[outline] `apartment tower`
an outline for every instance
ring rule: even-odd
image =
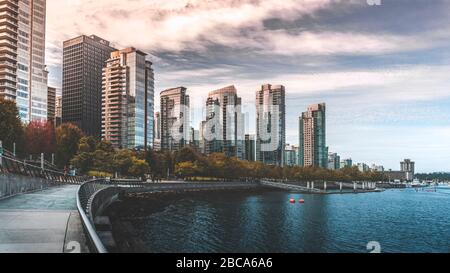
[[[310,105],[306,112],[302,113],[299,119],[299,162],[300,166],[314,166],[324,168],[328,168],[328,150],[326,144],[326,107],[325,103]]]
[[[23,122],[28,122],[32,120],[47,120],[47,83],[48,73],[45,66],[45,38],[46,16],[46,0],[40,0],[21,1],[15,0],[0,0],[0,93],[0,97],[16,101],[20,117]]]
[[[134,48],[128,48],[121,50],[112,52],[110,57],[107,61],[106,66],[103,70],[102,93],[102,138],[111,142],[115,148],[145,150],[153,147],[154,97],[154,76],[151,62],[146,60],[147,54]]]
[[[256,125],[257,129],[256,150],[256,160],[265,164],[271,165],[284,166],[284,152],[286,140],[285,135],[285,87],[281,85],[264,84],[256,93]]]
[[[190,137],[189,108],[190,104],[189,97],[186,93],[187,89],[184,87],[177,87],[162,91],[160,94],[160,116],[161,122],[161,150],[166,151],[170,151],[179,150],[189,143]]]
[[[204,141],[205,149],[205,154],[218,153],[224,153],[228,156],[233,157],[237,157],[241,159],[245,159],[244,119],[241,110],[241,98],[237,96],[237,91],[235,86],[230,86],[210,92],[206,102],[206,121],[203,125],[207,127],[203,129],[203,137],[207,137]]]

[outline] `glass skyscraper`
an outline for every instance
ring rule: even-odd
[[[0,11],[2,15],[2,20],[0,20],[0,64],[0,96],[16,101],[19,111],[20,118],[25,122],[33,120],[47,120],[47,83],[48,73],[45,66],[45,37],[46,15],[46,0],[40,0],[20,1],[14,0],[4,0],[0,2]]]
[[[146,60],[146,54],[134,48],[128,48],[117,51],[111,53],[111,58],[107,60],[106,66],[103,70],[102,95],[102,138],[111,142],[115,148],[138,149],[145,149],[153,147],[154,98],[154,75],[151,62]]]
[[[256,124],[257,128],[256,151],[256,160],[264,163],[270,165],[284,166],[284,152],[286,140],[285,135],[285,87],[281,85],[264,84],[256,93]]]

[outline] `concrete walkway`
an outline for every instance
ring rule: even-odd
[[[0,252],[25,253],[35,253],[88,252],[86,245],[86,241],[79,216],[76,206],[76,193],[79,186],[69,185],[64,186],[55,187],[41,191],[25,194],[23,194],[0,200]]]

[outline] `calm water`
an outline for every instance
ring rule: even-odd
[[[380,193],[333,195],[314,195],[294,194],[286,192],[236,193],[237,192],[181,195],[160,198],[157,211],[140,212],[134,216],[121,217],[119,221],[128,223],[135,229],[133,236],[142,240],[146,252],[281,252],[285,253],[310,252],[368,252],[365,247],[369,241],[377,241],[381,244],[382,252],[450,252],[450,188],[439,188],[437,192],[416,191],[412,189],[402,190],[390,190]],[[305,204],[289,204],[289,198],[305,199]],[[155,206],[155,199],[146,205]]]

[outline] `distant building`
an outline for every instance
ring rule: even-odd
[[[224,153],[228,156],[244,159],[244,131],[243,116],[241,110],[241,98],[237,96],[237,91],[235,86],[230,86],[210,92],[206,102],[206,122],[204,123],[203,134],[206,154],[217,153]]]
[[[161,149],[164,151],[174,151],[182,148],[189,143],[190,130],[189,121],[189,108],[190,104],[189,97],[187,94],[187,89],[184,87],[177,87],[162,91],[160,95],[161,141]]]
[[[352,167],[353,166],[353,162],[351,158],[349,159],[347,159],[341,160],[340,168]]]
[[[57,96],[56,98],[55,111],[55,127],[57,127],[61,125],[62,121],[62,98],[61,96]]]
[[[102,71],[105,66],[105,62],[111,57],[111,53],[117,50],[111,46],[109,42],[95,35],[87,36],[83,35],[63,42],[63,65],[62,108],[62,123],[70,122],[78,126],[86,135],[101,136],[102,128]]]
[[[161,123],[160,112],[155,112],[154,116],[153,129],[154,133],[153,146],[153,150],[158,151],[162,150],[161,149]]]
[[[47,121],[51,122],[51,123],[55,124],[56,110],[56,88],[50,87],[48,87],[47,98]]]
[[[370,171],[370,169],[369,165],[368,165],[364,163],[358,163],[357,166],[360,172],[366,172]]]
[[[405,159],[404,161],[400,162],[401,170],[402,171],[406,173],[406,178],[409,182],[410,181],[414,180],[415,172],[415,162],[414,162],[409,159]]]
[[[102,113],[102,138],[111,142],[115,148],[132,149],[147,149],[153,146],[154,93],[154,76],[151,62],[146,60],[146,54],[134,48],[127,48],[112,53],[103,70]]]
[[[313,166],[327,168],[328,166],[328,153],[326,143],[326,107],[325,103],[311,105],[309,106],[307,112],[302,113],[299,119],[299,142],[300,146],[299,157],[299,162],[301,166]]]
[[[371,167],[371,170],[377,172],[384,172],[384,167],[380,165],[373,164]]]
[[[190,133],[189,142],[190,146],[194,148],[198,151],[200,151],[200,130],[195,130],[192,126],[190,129]]]
[[[246,134],[245,137],[245,160],[249,161],[253,161],[252,162],[256,160],[256,139],[255,135]]]
[[[276,85],[266,84],[261,86],[261,89],[256,92],[256,128],[257,132],[256,139],[256,160],[265,164],[272,165],[284,166],[284,152],[286,141],[286,114],[285,91],[285,87],[282,85]]]
[[[299,150],[297,146],[287,144],[285,147],[284,154],[284,160],[285,166],[291,166],[289,167],[297,166],[298,164],[298,150]]]
[[[328,169],[333,170],[337,170],[341,168],[340,156],[336,153],[329,153],[328,158]]]

